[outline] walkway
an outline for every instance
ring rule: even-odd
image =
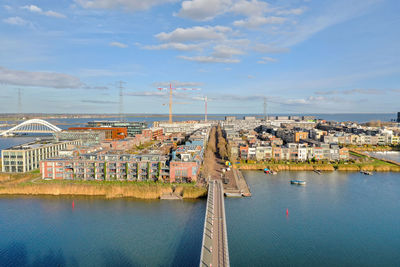
[[[200,267],[207,266],[230,266],[229,261],[229,256],[227,236],[226,225],[224,201],[224,195],[222,183],[220,180],[210,181],[209,188],[205,220],[204,225],[204,229],[200,263]]]

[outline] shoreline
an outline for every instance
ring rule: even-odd
[[[317,170],[322,171],[348,171],[355,172],[364,171],[387,172],[400,172],[400,166],[392,165],[384,165],[362,164],[358,164],[356,163],[350,164],[297,164],[293,163],[289,164],[265,163],[243,163],[237,164],[234,167],[240,170],[258,170],[262,171],[264,168],[268,168],[272,170],[277,172],[282,171],[313,171]]]
[[[116,181],[101,183],[94,181],[43,181],[38,177],[33,180],[13,183],[13,179],[8,182],[11,184],[0,183],[0,196],[11,195],[16,196],[20,195],[41,196],[88,196],[103,197],[106,199],[127,198],[144,199],[161,199],[163,195],[172,195],[182,199],[196,199],[205,197],[207,194],[207,188],[189,184],[165,184],[157,183],[137,182],[133,183]],[[39,178],[39,181],[35,182],[33,181]]]

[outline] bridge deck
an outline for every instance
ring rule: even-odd
[[[224,201],[224,195],[222,182],[219,180],[210,181],[208,195],[203,237],[202,248],[201,253],[200,266],[229,266],[229,256],[227,236],[226,225]]]

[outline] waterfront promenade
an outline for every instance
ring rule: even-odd
[[[214,180],[209,183],[209,189],[205,219],[200,261],[200,267],[205,266],[230,266],[229,261],[229,255],[227,235],[223,187],[221,180]]]

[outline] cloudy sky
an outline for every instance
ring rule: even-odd
[[[25,0],[0,0],[0,112],[18,112],[18,90],[21,90],[22,112],[80,113],[119,113],[119,96],[118,81],[124,81],[124,113],[168,113],[166,91],[159,91],[156,87],[165,86],[171,81],[175,87],[195,88],[200,90],[175,90],[174,95],[174,113],[202,113],[204,109],[203,98],[208,96],[209,113],[262,113],[264,96],[268,101],[268,113],[400,112],[400,0],[199,0]]]

